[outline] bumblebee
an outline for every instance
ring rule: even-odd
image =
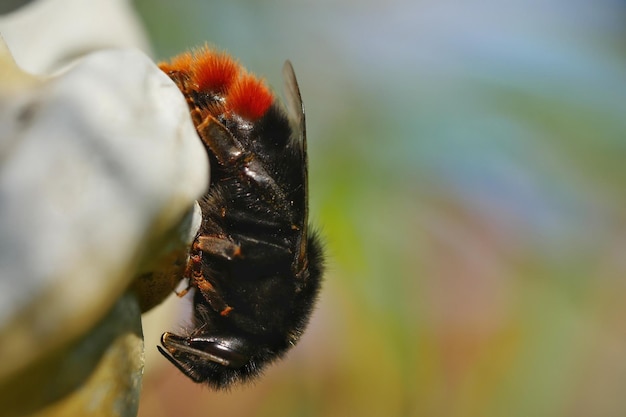
[[[262,81],[248,73],[228,55],[205,47],[196,51],[185,53],[159,66],[177,85],[187,100],[193,122],[210,158],[210,183],[207,193],[198,201],[202,212],[202,223],[190,249],[184,277],[188,279],[189,290],[194,291],[192,328],[181,336],[167,331],[162,336],[159,351],[184,374],[194,381],[219,389],[250,380],[261,373],[265,366],[283,356],[300,338],[308,322],[319,292],[323,268],[323,252],[320,240],[308,226],[308,167],[304,109],[294,71],[288,60],[283,69],[286,89],[287,113]]]

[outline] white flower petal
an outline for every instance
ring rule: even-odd
[[[167,234],[176,228],[208,185],[208,162],[206,154],[191,122],[186,104],[176,86],[141,52],[130,50],[111,50],[89,54],[57,77],[25,83],[22,88],[3,89],[0,79],[0,340],[0,381],[14,375],[38,358],[83,334],[106,313],[128,286],[140,265],[146,265]],[[182,223],[188,232],[189,221]]]
[[[49,74],[80,56],[93,51],[106,48],[136,48],[149,52],[149,43],[141,25],[128,0],[36,0],[11,13],[0,17],[0,31],[11,49],[18,64],[26,71],[36,74]]]

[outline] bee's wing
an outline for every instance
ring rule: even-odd
[[[296,77],[291,62],[287,60],[283,67],[283,74],[285,86],[285,96],[287,107],[288,116],[293,130],[294,137],[292,138],[294,145],[299,147],[301,158],[301,178],[304,189],[304,198],[303,215],[299,226],[301,231],[297,253],[292,267],[298,277],[308,266],[307,252],[308,234],[308,172],[307,149],[305,118],[305,111]]]
[[[284,64],[283,69],[283,74],[285,86],[285,95],[287,106],[288,115],[294,129],[294,133],[299,136],[298,138],[304,151],[304,155],[306,158],[306,138],[305,115],[304,107],[301,96],[297,80],[291,63],[288,59]]]

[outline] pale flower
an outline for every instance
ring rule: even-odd
[[[0,18],[0,32],[7,42],[0,42],[0,358],[0,405],[3,415],[113,415],[132,416],[136,414],[143,367],[143,345],[140,314],[172,292],[186,255],[185,249],[199,225],[194,203],[208,185],[208,159],[191,122],[184,98],[167,76],[138,47],[145,50],[145,37],[126,1],[41,0]]]

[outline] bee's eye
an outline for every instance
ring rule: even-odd
[[[242,341],[235,339],[220,339],[192,338],[188,341],[189,346],[196,350],[202,351],[208,354],[222,359],[226,366],[230,368],[240,368],[247,363],[250,357],[241,351],[242,345]]]

